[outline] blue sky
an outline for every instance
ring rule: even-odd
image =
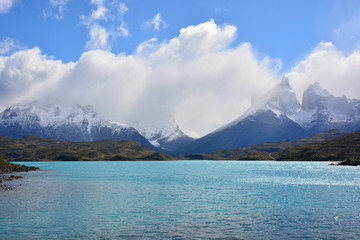
[[[288,70],[294,64],[307,54],[319,41],[331,41],[343,50],[348,51],[359,43],[359,32],[336,32],[340,28],[358,17],[360,13],[360,2],[356,0],[295,0],[291,1],[285,0],[260,0],[250,1],[228,0],[224,1],[216,0],[180,1],[171,0],[165,1],[155,0],[151,1],[139,0],[117,1],[117,3],[124,3],[127,9],[123,16],[112,7],[109,1],[104,1],[104,5],[112,16],[107,19],[99,20],[98,23],[106,29],[116,28],[124,21],[129,36],[114,36],[109,39],[110,50],[115,53],[124,52],[131,54],[142,41],[155,37],[161,40],[168,40],[177,36],[180,29],[192,25],[196,25],[213,18],[218,25],[229,24],[236,26],[238,30],[234,45],[244,42],[250,42],[259,54],[281,59],[284,65],[284,70]],[[65,61],[76,61],[86,49],[86,43],[89,38],[89,29],[82,23],[81,16],[89,16],[97,7],[88,0],[52,0],[63,4],[63,11],[60,18],[58,6],[51,6],[51,1],[45,0],[36,0],[32,1],[16,0],[6,14],[0,14],[0,37],[5,38],[11,38],[29,48],[37,46],[46,54]],[[145,27],[146,22],[154,18],[159,13],[163,22],[158,29],[154,29],[154,25]],[[348,40],[353,37],[357,38],[349,44]]]
[[[288,76],[300,102],[303,92],[310,83],[318,82],[332,94],[339,96],[345,95],[351,98],[360,98],[360,4],[360,0],[200,0],[194,1],[124,0],[0,0],[0,108],[50,97],[59,98],[67,104],[91,104],[103,114],[115,120],[126,119],[130,121],[151,121],[143,125],[162,124],[164,119],[174,118],[185,132],[193,136],[202,136],[241,116],[251,104],[251,99],[264,93],[280,81],[283,75]]]

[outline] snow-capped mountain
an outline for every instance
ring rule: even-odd
[[[175,153],[182,147],[182,145],[186,144],[192,141],[193,139],[182,132],[174,118],[170,116],[168,116],[160,122],[153,121],[151,122],[146,121],[138,122],[134,122],[130,124],[139,131],[141,135],[145,137],[150,143],[157,147],[161,148],[170,152]]]
[[[133,140],[144,144],[148,146],[152,146],[136,129],[128,125],[119,123],[114,123],[106,120],[97,114],[93,108],[89,105],[85,106],[76,105],[71,108],[67,108],[55,101],[43,103],[35,102],[29,104],[14,106],[5,109],[0,115],[0,135],[13,137],[34,136],[44,137],[61,140],[76,141],[89,141],[106,139],[129,140]]]
[[[336,97],[330,94],[317,83],[311,85],[304,91],[302,104],[299,103],[294,92],[291,87],[288,80],[285,76],[281,82],[265,94],[260,97],[252,99],[252,103],[250,107],[244,114],[234,121],[203,137],[194,141],[186,147],[184,153],[205,152],[224,149],[244,147],[260,143],[285,140],[293,140],[305,137],[318,132],[336,129],[351,131],[360,130],[360,100],[346,98],[345,96],[341,97]]]
[[[360,129],[360,100],[350,99],[344,96],[340,97],[336,97],[328,93],[328,91],[322,88],[319,83],[314,83],[304,91],[301,109],[302,110],[290,115],[293,120],[297,122],[305,129],[312,133],[334,129],[338,129],[350,131],[355,131]]]
[[[204,152],[249,146],[254,144],[285,140],[299,139],[308,135],[307,131],[289,117],[300,109],[300,105],[297,100],[294,92],[290,86],[287,78],[284,78],[280,83],[260,98],[252,99],[252,105],[242,116],[234,121],[195,141],[185,149],[187,153],[196,152]]]
[[[269,110],[273,112],[277,115],[293,115],[298,112],[302,108],[296,97],[296,95],[289,83],[289,79],[287,77],[283,77],[280,83],[272,89],[263,95],[259,97],[253,97],[250,108],[238,119],[234,122],[236,122],[250,115],[251,115],[260,110]]]
[[[0,135],[13,137],[36,136],[62,140],[77,141],[89,141],[106,139],[133,140],[144,144],[152,149],[165,151],[173,154],[204,152],[249,146],[254,144],[285,140],[293,140],[305,137],[318,132],[336,129],[350,131],[360,130],[360,100],[350,99],[344,96],[336,97],[332,95],[317,83],[312,84],[304,91],[302,103],[297,100],[295,93],[292,89],[287,78],[283,78],[281,82],[265,94],[252,100],[252,104],[247,111],[234,121],[201,138],[194,140],[183,133],[176,122],[172,117],[151,120],[146,118],[141,122],[133,122],[126,124],[109,121],[100,116],[91,106],[76,105],[70,108],[64,107],[58,101],[36,102],[28,104],[9,107],[0,114]]]

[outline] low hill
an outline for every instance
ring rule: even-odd
[[[243,148],[238,148],[211,152],[207,153],[203,153],[191,154],[183,156],[184,158],[191,159],[198,159],[221,160],[274,160],[277,153],[291,147],[299,146],[305,144],[319,142],[335,138],[343,135],[349,133],[349,132],[341,130],[331,130],[324,132],[318,133],[308,137],[298,140],[291,141],[287,140],[288,141],[273,142],[258,144]]]
[[[316,143],[311,143],[302,145],[295,147],[289,148],[283,151],[279,152],[277,160],[282,161],[360,161],[360,131],[344,135],[331,140],[324,141]]]
[[[173,157],[170,155],[156,152],[137,142],[128,140],[121,141],[115,140],[105,140],[89,142],[78,142],[60,141],[37,137],[27,137],[14,139],[9,137],[0,137],[0,155],[3,155],[8,161],[110,161],[133,160],[173,160]]]
[[[4,157],[0,155],[0,174],[3,174],[17,172],[25,172],[35,170],[39,169],[36,167],[30,167],[22,165],[11,163],[3,158]],[[2,180],[0,177],[0,184]]]

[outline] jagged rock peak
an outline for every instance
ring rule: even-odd
[[[70,118],[74,118],[80,116],[83,118],[87,117],[94,118],[98,117],[98,115],[97,113],[91,105],[87,105],[83,106],[78,104],[76,104],[72,109],[69,115]]]
[[[293,91],[293,90],[289,82],[289,78],[285,76],[283,76],[281,82],[277,85],[280,87],[284,89],[286,89],[292,91]]]
[[[292,114],[300,109],[300,104],[297,99],[296,95],[291,86],[287,77],[283,77],[280,83],[275,86],[266,93],[261,96],[254,99],[250,108],[245,113],[241,118],[251,115],[260,110],[269,110],[273,111],[276,115],[287,114]]]
[[[312,84],[304,91],[304,95],[308,94],[312,94],[320,96],[325,96],[323,97],[331,96],[327,90],[321,87],[321,85],[317,82],[316,82]]]
[[[81,106],[83,105],[76,104],[73,108],[74,111],[80,111],[84,113],[84,114],[95,113],[96,113],[94,109],[91,105],[87,105]]]
[[[318,82],[316,82],[312,84],[304,91],[303,95],[302,108],[303,110],[308,111],[315,109],[322,108],[326,108],[326,105],[329,105],[329,101],[333,100],[335,97],[330,94],[329,93],[326,89],[322,88]]]

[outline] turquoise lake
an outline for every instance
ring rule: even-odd
[[[360,167],[332,166],[325,162],[222,161],[147,161],[145,162],[22,162],[21,164],[41,167],[40,171],[15,174],[25,177],[5,184],[15,186],[13,191],[0,191],[0,239],[263,239],[360,239]]]

